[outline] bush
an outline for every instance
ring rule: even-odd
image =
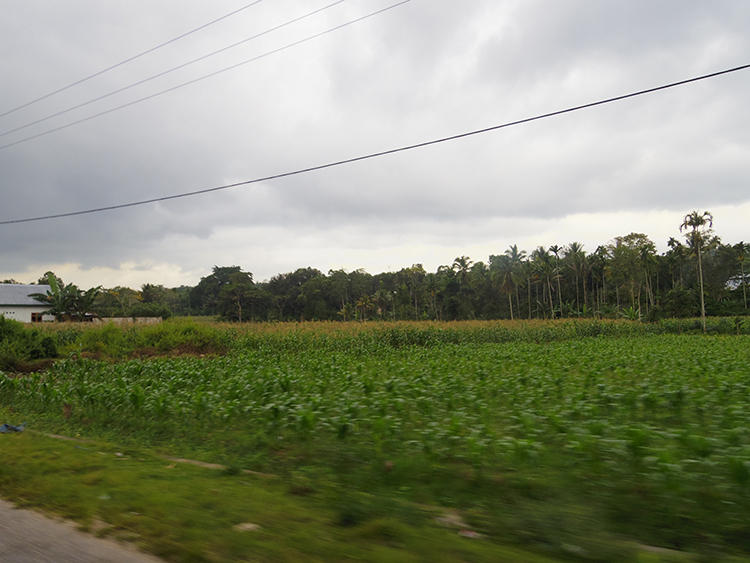
[[[27,362],[58,357],[58,352],[54,341],[50,336],[44,335],[35,329],[26,328],[23,324],[0,315],[0,370],[14,370],[18,369]]]

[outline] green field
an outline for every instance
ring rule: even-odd
[[[82,449],[32,433],[0,437],[0,446],[14,463],[0,467],[2,494],[76,518],[86,526],[101,519],[112,536],[126,530],[149,550],[174,560],[270,560],[299,558],[397,560],[519,560],[533,557],[616,560],[682,560],[750,557],[750,338],[730,320],[712,320],[712,335],[693,334],[694,324],[578,323],[329,324],[232,326],[176,323],[157,330],[172,335],[149,339],[137,330],[57,328],[50,333],[65,356],[46,371],[20,376],[0,376],[2,415],[37,430],[96,440]],[[147,501],[168,488],[187,517],[153,535],[124,515],[158,510]],[[262,539],[247,540],[248,533],[196,534],[192,502],[213,488],[228,496],[202,511],[207,530],[230,528],[248,516],[264,523]],[[138,496],[131,477],[138,474],[144,495],[137,510],[87,500],[86,490],[126,488],[132,500]],[[166,470],[162,455],[225,464],[222,472],[190,467],[183,480]],[[54,494],[54,472],[67,464],[83,467],[65,482],[66,493]],[[134,467],[115,480],[125,464],[103,454],[120,449]],[[293,549],[283,545],[290,534],[296,538]],[[246,469],[271,475],[263,478],[242,472]],[[192,354],[158,356],[181,350]]]

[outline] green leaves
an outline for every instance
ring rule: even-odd
[[[430,487],[440,490],[441,498],[469,498],[499,514],[516,508],[504,501],[535,502],[572,497],[608,518],[604,524],[619,532],[621,525],[639,539],[655,533],[662,546],[699,528],[720,544],[733,545],[725,530],[743,526],[750,506],[750,348],[747,335],[712,337],[657,333],[684,329],[687,325],[570,322],[509,329],[500,325],[400,325],[349,331],[322,326],[235,332],[228,356],[165,358],[108,363],[83,359],[59,361],[49,372],[16,379],[0,378],[0,402],[93,433],[118,433],[154,445],[195,449],[210,459],[248,468],[284,472],[312,466],[362,488],[397,486],[398,495],[427,495]],[[207,334],[182,327],[180,333],[194,339]],[[64,419],[65,405],[69,405],[70,420]]]
[[[84,291],[72,283],[66,284],[52,272],[47,272],[43,279],[51,288],[45,293],[34,293],[29,295],[42,303],[49,305],[48,313],[55,316],[59,320],[81,320],[93,310],[94,302],[101,289],[101,285]]]

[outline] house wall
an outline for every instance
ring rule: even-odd
[[[33,306],[0,306],[0,315],[4,316],[6,319],[10,319],[30,324],[32,313],[42,313],[48,309],[48,307],[41,306],[37,307]],[[44,321],[49,321],[54,320],[54,317],[49,315],[44,315]]]

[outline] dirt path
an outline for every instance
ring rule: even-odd
[[[15,508],[11,503],[0,500],[0,560],[4,563],[94,563],[102,562],[123,563],[158,563],[163,561],[150,555],[139,552],[133,547],[110,540],[100,539],[75,529],[73,524],[49,518],[28,510]]]

